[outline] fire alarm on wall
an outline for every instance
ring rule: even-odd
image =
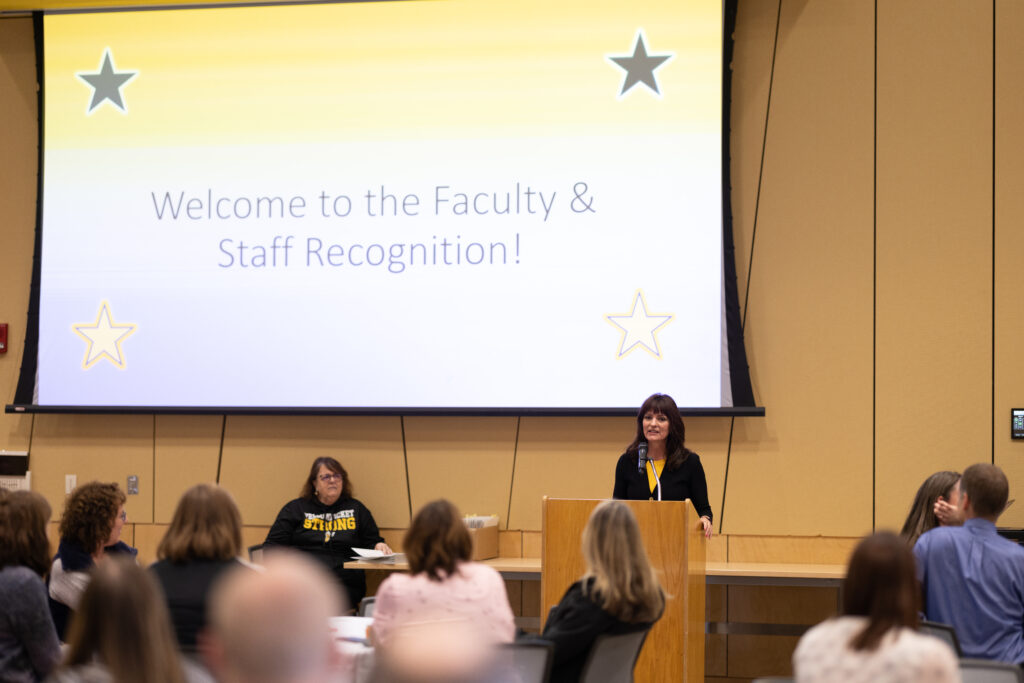
[[[6,353],[7,349],[7,338],[8,324],[4,323],[0,323],[0,353]]]

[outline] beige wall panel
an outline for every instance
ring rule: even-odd
[[[507,528],[539,531],[541,527],[541,500],[543,496],[555,498],[610,498],[613,490],[615,463],[635,435],[636,423],[634,418],[588,418],[522,417],[512,483],[512,500]],[[524,539],[524,557],[540,556],[527,554]]]
[[[838,589],[785,586],[728,586],[728,621],[744,623],[758,623],[814,625],[838,613]]]
[[[1024,103],[1020,95],[1024,86],[1024,4],[1014,0],[996,0],[997,25],[996,29],[995,176],[995,345],[994,410],[993,419],[995,463],[1005,470],[1010,481],[1010,496],[1019,499],[1000,520],[1001,525],[1024,528],[1024,441],[1012,441],[1009,436],[1010,409],[1024,407],[1024,356],[1021,352],[1024,327],[1020,297],[1024,289],[1024,233],[1021,227],[1021,218],[1024,214],[1024,154]]]
[[[290,417],[228,416],[224,442],[220,483],[231,491],[239,505],[245,524],[271,525],[282,505],[297,496],[315,457],[332,456],[340,461],[351,477],[357,498],[370,509],[379,527],[406,528],[409,522],[409,502],[399,417]]]
[[[448,498],[465,514],[498,514],[501,528],[507,528],[512,469],[515,452],[517,417],[406,417],[403,421],[413,515],[425,503],[438,498]]]
[[[164,536],[169,525],[163,524],[136,524],[134,528],[134,546],[138,551],[137,561],[145,568],[157,560],[157,549]]]
[[[753,259],[745,333],[756,398],[768,410],[765,419],[736,419],[723,521],[725,533],[755,534],[856,535],[870,529],[872,406],[872,277],[873,5],[867,1],[783,3]],[[734,90],[734,100],[761,101],[757,83],[749,94],[741,81]],[[752,242],[747,218],[737,228],[737,242]],[[775,22],[766,10],[761,20]]]
[[[523,532],[523,552],[522,557],[527,558],[540,558],[542,549],[542,532]]]
[[[835,564],[846,564],[860,537],[787,537],[730,535],[728,539],[728,561],[733,562]]]
[[[522,532],[518,531],[499,531],[499,557],[506,557],[513,558],[522,557]]]
[[[791,658],[799,638],[787,636],[730,635],[728,642],[728,672],[731,677],[743,678],[747,679],[766,676],[792,676]]]
[[[992,170],[992,4],[946,0],[916,0],[878,3],[877,246],[876,528],[900,528],[918,485],[932,472],[944,469],[962,470],[969,463],[991,460]]]
[[[243,526],[242,533],[242,556],[248,559],[248,548],[252,546],[261,545],[264,541],[269,530],[269,526]]]
[[[730,116],[731,137],[730,142],[731,198],[734,227],[735,258],[740,306],[744,307],[744,293],[746,288],[761,162],[773,52],[775,48],[775,28],[780,0],[746,0],[738,5],[736,22],[731,91]]]
[[[712,536],[707,545],[707,555],[706,560],[709,562],[724,562],[728,561],[728,537],[716,534]]]
[[[0,155],[0,293],[0,323],[8,323],[8,351],[0,356],[0,402],[5,404],[13,400],[22,358],[31,279],[36,200],[37,146],[37,104],[35,74],[34,36],[31,18],[0,19]],[[0,409],[0,450],[27,451],[31,440],[31,416],[5,414]]]
[[[722,417],[685,418],[686,436],[686,446],[698,454],[705,472],[708,489],[708,496],[714,518],[714,532],[718,533],[722,512],[723,487],[728,450],[731,419]]]
[[[116,482],[124,491],[128,475],[139,476],[139,495],[128,496],[126,507],[130,522],[152,523],[154,482],[153,473],[153,442],[154,416],[126,415],[68,415],[40,414],[35,416],[31,461],[33,472],[33,488],[45,496],[53,508],[55,521],[62,515],[65,493],[65,474],[75,474],[79,485],[91,481]]]
[[[206,482],[211,483],[216,481],[222,429],[225,417],[221,416],[195,416],[157,415],[156,419],[154,476],[158,484],[155,491],[154,522],[169,524],[181,495],[193,485]]]
[[[386,543],[396,552],[403,552],[403,540],[407,529],[397,529],[379,528],[380,536],[384,537]]]

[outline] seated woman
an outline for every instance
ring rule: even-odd
[[[570,683],[578,681],[595,638],[603,634],[614,635],[649,629],[664,611],[665,599],[655,572],[649,561],[640,536],[639,526],[631,510],[621,502],[610,500],[601,503],[594,509],[583,532],[582,549],[587,568],[583,578],[572,585],[551,612],[541,637],[555,645],[551,680]]]
[[[60,646],[47,602],[46,591],[42,578],[50,567],[50,556],[46,528],[51,512],[50,506],[40,494],[29,491],[8,492],[0,488],[0,606],[0,675],[0,679],[7,681],[39,681],[46,677],[59,662]]]
[[[81,597],[78,610],[72,618],[69,630],[68,647],[63,664],[48,678],[48,683],[125,683],[136,681],[151,683],[212,683],[212,677],[201,668],[181,659],[160,590],[151,574],[126,557],[109,557],[93,568],[92,578]]]
[[[244,566],[239,559],[242,547],[241,517],[233,498],[224,488],[211,484],[199,484],[188,489],[179,501],[168,529],[157,549],[158,561],[150,567],[163,590],[179,645],[183,652],[192,653],[196,651],[198,634],[206,625],[206,609],[211,587],[218,577],[227,569]]]
[[[799,642],[793,656],[795,681],[807,683],[821,682],[908,683],[914,682],[937,683],[960,680],[957,658],[951,648],[939,639],[916,632],[921,595],[916,578],[914,557],[907,543],[893,533],[885,532],[867,537],[859,543],[852,555],[842,590],[843,603],[841,616],[824,622],[807,631]]]
[[[126,496],[115,483],[89,482],[75,489],[67,499],[59,527],[60,542],[52,565],[48,582],[49,604],[58,635],[64,640],[70,615],[76,608],[80,597],[89,581],[89,571],[101,557],[113,554],[130,554],[133,558],[138,551],[120,541],[120,535],[127,518],[125,508]]]
[[[345,570],[342,565],[354,555],[353,547],[372,548],[391,554],[391,548],[385,543],[369,510],[359,501],[352,497],[352,485],[347,473],[338,461],[331,457],[320,457],[315,459],[298,498],[291,501],[282,508],[268,534],[264,544],[269,551],[273,546],[287,546],[309,553],[335,574],[347,592],[350,607],[356,607],[366,594],[365,573],[361,570]]]
[[[512,641],[515,633],[514,619],[503,579],[495,570],[482,564],[471,562],[472,540],[457,508],[447,500],[438,500],[427,504],[417,512],[403,542],[410,569],[410,574],[392,574],[378,588],[374,612],[373,637],[375,644],[386,649],[401,631],[425,626],[429,628],[443,622],[446,627],[457,631],[464,625],[471,625],[474,644],[484,646]]]
[[[900,533],[909,546],[913,547],[920,536],[927,531],[938,526],[958,526],[963,522],[959,507],[961,473],[950,471],[939,471],[928,477],[918,489],[907,518]]]

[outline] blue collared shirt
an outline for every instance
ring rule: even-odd
[[[993,523],[983,519],[974,518],[966,521],[962,527],[938,527],[922,535],[914,547],[918,574],[923,590],[927,619],[952,625],[957,633],[965,657],[988,659],[1014,663],[1024,663],[1024,547],[999,536]]]

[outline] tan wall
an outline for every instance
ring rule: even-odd
[[[997,41],[993,37],[991,5],[930,0],[879,3],[876,33],[875,3],[868,0],[807,1],[746,0],[740,4],[734,62],[732,156],[737,263],[753,383],[767,417],[688,419],[689,440],[705,462],[713,508],[728,535],[852,536],[899,524],[915,488],[930,471],[994,460],[1008,469],[1014,489],[1024,474],[1023,445],[1008,440],[1008,409],[1024,403],[1024,357],[1016,350],[1024,330],[1018,299],[1023,283],[1024,233],[1016,227],[1022,208],[1022,106],[1016,94],[1024,79],[1024,11],[1015,2],[997,2]],[[469,511],[498,513],[505,529],[538,531],[540,496],[607,496],[613,462],[633,431],[628,418],[425,418],[0,415],[0,448],[30,451],[34,483],[59,509],[67,473],[122,482],[131,474],[140,476],[140,493],[128,506],[136,522],[167,523],[179,493],[192,483],[217,478],[237,496],[247,524],[268,525],[280,504],[295,494],[308,460],[322,452],[339,455],[383,527],[402,528],[417,505],[441,495]],[[28,18],[0,18],[0,320],[11,325],[11,351],[0,357],[0,399],[12,401],[23,345],[35,222],[36,120],[32,26]],[[1024,505],[1008,511],[1005,523],[1024,526]]]

